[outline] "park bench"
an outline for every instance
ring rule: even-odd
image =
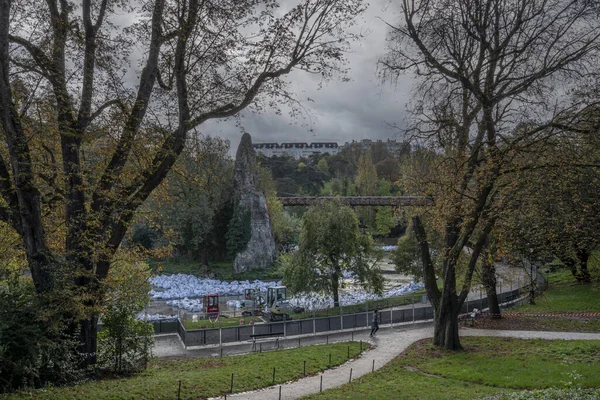
[[[263,339],[268,339],[274,337],[276,338],[275,342],[278,348],[279,346],[279,338],[285,334],[282,332],[272,332],[274,333],[254,334],[250,335],[253,344],[252,346],[252,350],[256,352],[256,343],[257,341],[261,341]]]

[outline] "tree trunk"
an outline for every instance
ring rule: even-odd
[[[457,300],[457,296],[445,291],[442,293],[442,299],[440,309],[435,313],[434,330],[434,345],[441,347],[448,350],[461,350],[462,348],[459,337],[459,330],[458,315],[460,311],[460,306]]]
[[[577,249],[575,258],[567,255],[564,259],[564,263],[570,270],[574,278],[580,283],[587,283],[591,282],[591,277],[587,265],[590,255],[588,251]]]
[[[334,307],[339,307],[339,284],[340,274],[339,267],[334,267],[334,271],[332,275],[332,292],[334,303]]]
[[[488,302],[489,313],[493,319],[497,319],[502,318],[496,290],[496,282],[497,284],[495,266],[493,262],[493,256],[488,248],[485,252],[482,264],[482,282],[485,288]]]
[[[435,269],[430,255],[428,242],[424,227],[419,216],[415,216],[412,220],[414,232],[418,242],[419,254],[423,268],[423,277],[429,301],[437,312],[440,303],[441,293],[438,289],[435,274]]]
[[[80,345],[79,350],[83,357],[82,364],[85,366],[96,364],[97,360],[97,340],[98,326],[97,328],[98,318],[95,314],[88,318],[80,321]]]
[[[591,283],[591,277],[589,273],[588,267],[588,263],[590,256],[590,252],[585,250],[577,250],[577,256],[579,264],[579,269],[578,273],[576,277],[579,282],[584,283]]]

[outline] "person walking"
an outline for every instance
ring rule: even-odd
[[[376,309],[373,314],[372,328],[370,334],[371,337],[373,337],[378,330],[379,329],[378,320],[379,317],[378,310]]]

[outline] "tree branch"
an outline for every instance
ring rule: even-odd
[[[473,248],[470,258],[462,289],[458,298],[458,304],[460,308],[470,292],[473,273],[475,269],[477,261],[478,261],[481,253],[487,241],[489,235],[495,224],[497,217],[493,217],[488,220],[483,229],[483,230]]]
[[[429,245],[424,227],[420,217],[417,215],[412,218],[414,232],[419,246],[420,256],[423,266],[424,281],[427,293],[430,301],[436,311],[439,307],[442,293],[437,286],[435,270],[429,251]]]
[[[245,94],[242,100],[238,105],[230,104],[225,105],[208,112],[204,113],[193,119],[188,124],[188,128],[191,129],[211,119],[230,117],[238,113],[250,104],[258,94],[260,88],[264,83],[265,81],[276,78],[289,73],[294,66],[300,61],[298,60],[292,60],[286,67],[270,72],[262,72],[256,79],[253,85]]]
[[[45,54],[43,50],[29,41],[23,38],[8,34],[10,41],[23,47],[31,56],[39,67],[43,70],[45,70],[47,75],[45,75],[48,79],[52,79],[52,77],[55,71],[49,71],[49,68],[53,65],[51,59]]]
[[[89,121],[90,123],[94,121],[103,111],[109,107],[114,105],[118,105],[121,109],[124,109],[123,101],[120,99],[114,99],[109,101],[108,101],[103,104],[90,116]]]
[[[156,79],[158,67],[158,59],[160,51],[162,18],[165,4],[165,0],[156,0],[152,18],[152,31],[149,51],[147,61],[141,75],[137,97],[118,143],[116,149],[99,182],[98,186],[94,192],[92,203],[92,210],[98,212],[106,203],[106,193],[113,185],[115,181],[119,176],[127,161],[136,135],[146,113],[150,98]]]

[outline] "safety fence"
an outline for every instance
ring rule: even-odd
[[[365,312],[325,317],[314,317],[309,319],[293,320],[260,324],[192,330],[186,330],[178,319],[177,331],[186,347],[194,346],[215,345],[252,340],[256,335],[281,334],[284,338],[299,335],[314,334],[338,331],[351,330],[370,327],[373,320],[373,311],[365,311]],[[434,318],[433,308],[429,305],[413,305],[408,308],[392,308],[379,311],[379,325],[390,325],[430,320]],[[486,309],[489,301],[486,297],[480,296],[480,298],[467,301],[462,306],[461,313],[469,313],[476,309]],[[514,290],[498,294],[498,300],[500,304],[510,302],[520,297],[522,290],[514,288]]]

